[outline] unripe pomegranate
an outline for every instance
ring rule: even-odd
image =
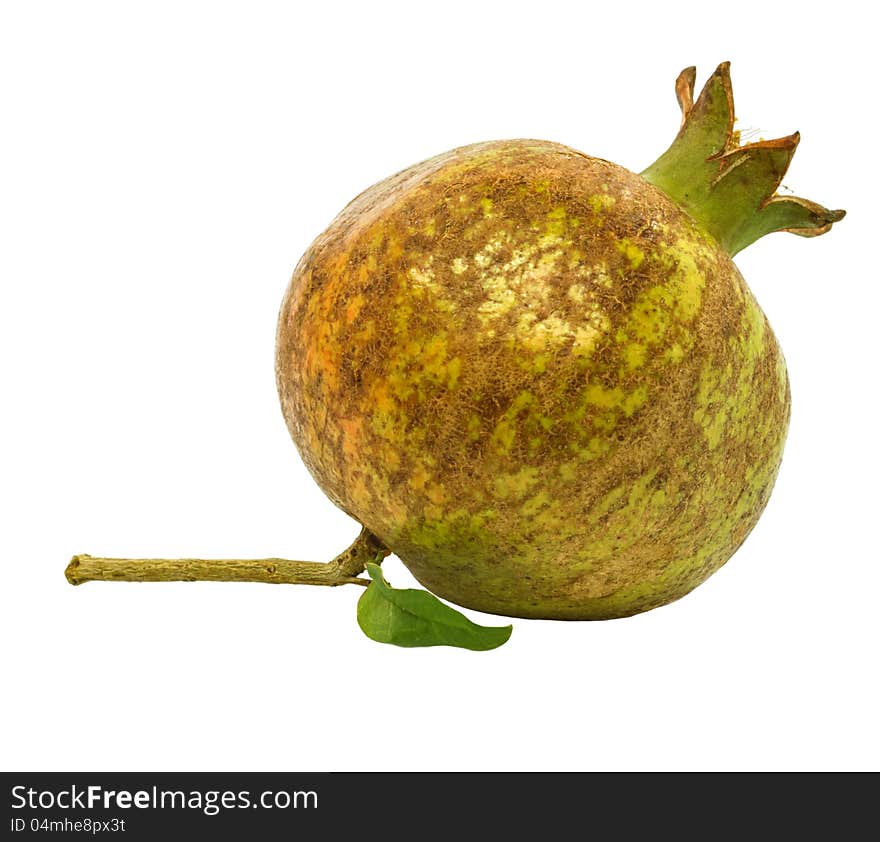
[[[538,618],[595,619],[628,616],[680,598],[725,563],[753,528],[769,497],[780,462],[789,418],[789,386],[785,363],[769,323],[730,257],[766,233],[785,229],[808,237],[826,232],[843,215],[797,197],[774,195],[798,142],[798,136],[738,145],[728,67],[721,64],[693,103],[694,69],[683,71],[675,85],[683,114],[682,128],[669,150],[640,175],[556,143],[529,139],[480,143],[433,157],[371,187],[348,205],[299,261],[282,305],[277,337],[277,379],[285,420],[304,461],[326,494],[396,555],[429,590],[460,605],[498,614]]]
[[[556,143],[536,140],[498,141],[463,147],[420,163],[368,189],[347,206],[301,258],[283,301],[277,332],[276,375],[284,417],[306,465],[327,495],[363,526],[352,546],[328,563],[282,559],[137,559],[74,555],[65,572],[72,585],[94,580],[136,581],[205,580],[367,586],[358,603],[358,624],[374,640],[404,646],[448,645],[480,650],[501,646],[512,627],[480,627],[424,591],[391,588],[377,564],[392,550],[434,594],[481,611],[535,618],[602,619],[639,613],[683,596],[726,562],[752,529],[766,504],[780,464],[790,411],[788,376],[776,338],[731,257],[766,233],[783,230],[806,236],[822,234],[845,215],[806,200],[775,194],[799,140],[798,136],[739,145],[727,63],[719,66],[694,104],[694,68],[681,72],[676,84],[683,125],[669,149],[640,175]]]

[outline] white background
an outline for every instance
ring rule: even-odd
[[[856,3],[658,3],[639,11],[624,3],[444,3],[5,2],[0,20],[0,238],[2,397],[2,767],[21,770],[750,769],[876,769],[880,763],[878,731],[877,366],[878,292],[874,32]],[[786,351],[793,389],[793,421],[780,479],[764,517],[733,561],[698,590],[673,605],[627,620],[599,623],[515,622],[512,641],[493,653],[385,647],[363,638],[354,618],[359,590],[207,584],[69,586],[61,573],[71,555],[331,558],[355,536],[358,527],[324,498],[299,460],[279,413],[273,374],[274,321],[291,269],[308,244],[355,193],[392,172],[453,146],[490,138],[551,138],[639,171],[666,148],[679,127],[672,82],[682,66],[698,65],[698,85],[724,59],[730,59],[741,127],[768,138],[801,129],[803,141],[785,183],[799,194],[850,213],[830,235],[814,240],[773,234],[736,258]],[[385,567],[394,586],[414,583],[393,557]]]

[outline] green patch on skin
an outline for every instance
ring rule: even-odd
[[[649,487],[658,473],[657,469],[653,469],[644,474],[632,484],[627,499],[627,508],[634,510],[638,510],[640,514],[645,507],[646,500],[651,496],[648,491]]]
[[[672,298],[667,288],[663,286],[655,286],[643,292],[637,300],[631,310],[627,326],[619,331],[616,337],[618,342],[625,343],[631,336],[638,341],[648,344],[656,344],[662,341],[672,322],[672,316],[670,309]]]
[[[456,357],[448,361],[446,366],[447,384],[446,384],[449,389],[456,389],[462,366],[462,361],[461,357]]]
[[[594,430],[608,435],[614,430],[618,422],[618,415],[616,411],[611,410],[598,414],[592,416],[592,425]],[[622,406],[622,400],[620,405]]]
[[[710,450],[717,448],[727,434],[739,442],[755,432],[756,419],[760,419],[758,408],[759,395],[755,394],[753,386],[757,365],[764,355],[765,343],[765,327],[763,315],[750,295],[745,302],[745,307],[738,334],[729,338],[730,358],[721,369],[711,358],[702,367],[696,395],[693,420],[702,430],[706,443]],[[739,360],[739,368],[735,369],[731,360]],[[785,400],[784,388],[781,394],[781,403]],[[762,421],[758,420],[757,425],[759,431]]]
[[[577,454],[581,461],[588,462],[598,459],[606,454],[611,448],[610,442],[605,437],[597,436],[593,436],[587,441],[586,446],[582,446],[575,442],[570,443],[569,448]]]
[[[545,373],[548,363],[553,359],[551,353],[540,353],[518,359],[518,364],[523,370],[537,374]]]
[[[520,508],[521,514],[525,517],[534,517],[540,510],[548,505],[552,499],[548,491],[543,490],[527,500]]]
[[[494,451],[500,455],[507,455],[510,449],[505,441],[511,436],[511,444],[521,434],[526,437],[533,437],[541,441],[546,437],[547,433],[557,425],[557,420],[543,412],[541,403],[531,392],[524,392],[513,401],[496,423],[492,435],[498,437],[497,443],[501,447],[496,447]]]
[[[551,499],[542,508],[532,515],[532,522],[536,528],[543,530],[550,530],[555,534],[558,540],[564,540],[577,534],[577,527],[570,522],[558,500]]]
[[[516,425],[511,419],[503,418],[496,425],[493,431],[491,439],[492,444],[496,452],[500,454],[509,454],[516,436]]]
[[[402,531],[406,540],[414,546],[424,550],[445,553],[457,548],[479,558],[485,555],[480,551],[494,546],[496,541],[487,526],[497,517],[497,512],[491,508],[472,514],[463,509],[457,509],[440,518],[433,519],[425,518],[416,523],[407,524]]]
[[[611,509],[616,507],[617,503],[622,499],[626,493],[626,488],[623,486],[618,486],[605,494],[600,500],[597,505],[594,506],[591,514],[595,517],[600,517],[608,513]]]
[[[683,360],[695,341],[690,326],[700,311],[705,280],[699,264],[712,258],[702,243],[679,239],[672,246],[664,245],[649,257],[649,262],[659,267],[664,278],[663,282],[649,287],[641,292],[631,307],[629,317],[613,336],[619,348],[622,372],[631,372],[643,366],[651,350],[656,346],[666,346],[658,357],[652,354],[662,365],[677,364]]]
[[[639,610],[644,606],[666,601],[670,592],[682,594],[694,587],[725,561],[729,553],[727,546],[728,536],[734,532],[734,543],[738,544],[747,535],[756,516],[763,508],[776,477],[785,435],[775,429],[770,434],[776,436],[777,442],[760,464],[745,469],[745,486],[732,507],[723,502],[730,499],[732,488],[729,484],[738,487],[740,481],[727,479],[721,472],[709,479],[699,493],[688,498],[681,518],[687,522],[698,522],[702,511],[713,512],[710,520],[703,525],[703,530],[713,538],[657,569],[653,576],[646,578],[634,585],[626,586],[594,600],[595,612],[604,615],[625,616]],[[681,496],[658,498],[659,490],[651,498],[651,505],[661,512],[679,503]]]
[[[642,385],[628,393],[622,402],[621,407],[624,413],[627,417],[631,417],[637,409],[644,405],[648,397],[648,386]]]
[[[780,404],[784,403],[788,389],[788,374],[784,358],[780,350],[777,356],[776,365],[776,369],[778,388],[777,397]]]
[[[588,572],[606,559],[618,556],[630,546],[638,546],[645,536],[651,534],[668,515],[669,508],[679,505],[683,499],[680,493],[658,485],[658,469],[652,469],[630,481],[620,484],[603,495],[588,512],[586,520],[594,537],[579,555],[580,560],[578,568],[582,574]],[[597,593],[596,600],[605,599]]]
[[[527,408],[535,403],[535,397],[530,391],[522,391],[514,400],[496,424],[491,436],[491,443],[497,454],[505,455],[510,452],[516,437],[518,424],[517,420],[519,415]]]

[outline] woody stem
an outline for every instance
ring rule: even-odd
[[[144,582],[175,581],[245,581],[278,584],[300,584],[334,586],[345,584],[368,585],[370,580],[359,578],[367,562],[378,562],[391,552],[365,527],[349,548],[327,563],[291,560],[276,558],[252,559],[138,559],[93,557],[89,555],[75,555],[65,570],[66,579],[75,586],[89,581],[121,581]]]

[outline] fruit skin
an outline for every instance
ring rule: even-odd
[[[517,140],[475,144],[425,161],[374,186],[357,197],[313,243],[295,270],[280,311],[275,368],[284,418],[306,465],[329,498],[381,539],[431,592],[463,606],[509,616],[601,620],[635,614],[680,598],[724,564],[753,528],[768,499],[778,470],[789,419],[790,398],[786,366],[770,326],[731,259],[692,217],[646,180],[614,164],[548,141]]]

